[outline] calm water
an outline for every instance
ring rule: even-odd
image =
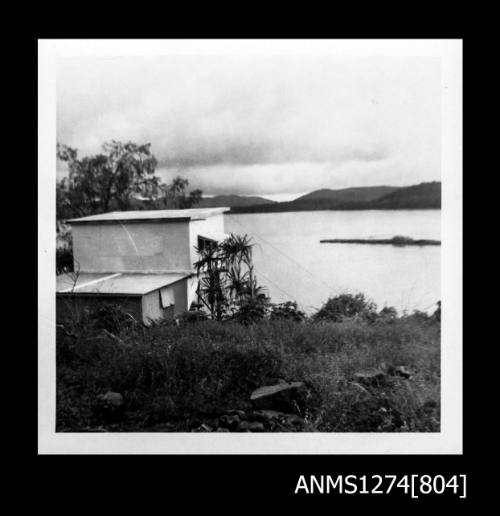
[[[362,292],[377,303],[380,309],[385,305],[395,306],[399,311],[416,309],[432,312],[440,296],[440,246],[409,247],[395,247],[388,245],[320,244],[320,238],[390,238],[396,235],[402,235],[414,238],[441,239],[440,224],[440,210],[385,211],[326,211],[225,215],[225,233],[247,234],[252,236],[256,245],[254,249],[254,264],[259,283],[267,287],[269,294],[275,303],[294,299],[305,311],[310,312],[320,307],[328,297],[342,293],[353,293]]]

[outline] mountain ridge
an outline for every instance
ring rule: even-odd
[[[393,192],[401,188],[401,187],[388,186],[382,185],[384,186],[351,187],[340,189],[319,189],[306,194],[299,197],[292,202],[314,199],[328,199],[349,202],[371,201]]]
[[[441,182],[433,181],[405,187],[376,186],[337,190],[322,189],[311,192],[292,201],[258,205],[238,206],[231,207],[231,213],[247,213],[291,211],[342,210],[368,210],[391,209],[441,209]]]
[[[203,197],[201,201],[195,206],[200,208],[223,207],[248,206],[255,206],[265,204],[273,204],[277,202],[260,196],[244,196],[232,194],[228,195],[217,195],[213,197]]]

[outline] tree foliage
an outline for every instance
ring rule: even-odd
[[[113,140],[102,145],[102,153],[79,158],[77,150],[59,143],[57,147],[57,157],[68,164],[68,176],[57,182],[56,199],[58,220],[102,213],[112,210],[124,211],[134,209],[188,208],[200,202],[202,195],[201,189],[187,193],[188,180],[176,177],[170,185],[163,183],[155,173],[157,161],[151,150],[151,144],[138,144],[131,142],[124,143]]]
[[[326,303],[313,316],[314,320],[327,320],[335,322],[339,322],[346,318],[351,318],[356,316],[360,316],[369,320],[375,317],[377,308],[375,304],[365,298],[364,294],[360,293],[355,295],[349,294],[343,294],[328,299]]]
[[[203,304],[209,309],[212,318],[220,320],[226,317],[240,318],[242,322],[248,322],[252,319],[265,317],[269,299],[263,287],[258,284],[254,273],[252,261],[252,244],[248,235],[240,236],[232,234],[222,242],[205,245],[201,248],[196,248],[200,258],[194,265],[200,279],[199,293]]]
[[[282,319],[295,321],[297,322],[301,322],[306,320],[306,315],[303,311],[299,309],[298,304],[294,301],[288,301],[286,302],[272,305],[270,316],[270,320],[278,320]]]
[[[173,179],[170,185],[162,185],[162,202],[164,207],[172,209],[187,209],[199,203],[202,197],[202,192],[200,189],[196,189],[188,193],[186,191],[189,181],[178,176]]]

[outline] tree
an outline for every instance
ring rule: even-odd
[[[252,249],[253,245],[247,235],[241,236],[231,234],[228,238],[219,243],[215,243],[196,249],[200,256],[199,260],[194,264],[200,279],[200,286],[199,290],[201,301],[210,311],[212,318],[220,320],[232,310],[236,319],[248,322],[254,319],[264,317],[267,309],[268,299],[263,288],[258,285],[253,271],[252,258]]]
[[[206,245],[202,248],[196,248],[199,255],[198,261],[194,264],[200,283],[198,291],[200,300],[209,310],[212,318],[220,321],[227,310],[228,304],[227,292],[225,282],[225,274],[227,270],[221,256],[219,244],[215,243],[212,245]]]
[[[164,184],[155,173],[157,161],[151,150],[151,144],[138,145],[132,142],[124,143],[113,140],[102,145],[103,153],[78,159],[77,150],[62,144],[57,143],[57,154],[59,159],[68,163],[69,175],[57,182],[56,192],[57,204],[57,219],[61,220],[73,217],[78,217],[115,210],[175,208],[181,209],[190,208],[199,203],[202,197],[202,191],[197,189],[187,193],[188,180],[177,176],[170,184]]]
[[[196,189],[187,194],[186,189],[189,184],[188,180],[178,176],[173,179],[171,185],[162,185],[163,195],[163,202],[165,207],[180,209],[187,209],[192,207],[200,202],[202,197],[202,190]]]
[[[240,301],[246,295],[253,285],[252,249],[253,245],[247,235],[241,236],[232,234],[220,243],[220,254],[223,261],[225,262],[227,270],[228,290],[229,297],[234,301]]]
[[[294,301],[288,301],[283,303],[278,304],[274,304],[271,306],[270,319],[273,320],[290,320],[294,321],[299,322],[306,320],[306,315],[303,311],[299,309],[297,303]]]
[[[78,159],[77,150],[58,143],[57,148],[57,154],[59,159],[68,163],[69,175],[57,183],[57,197],[58,217],[63,218],[70,216],[81,216],[106,212],[111,209],[126,210],[131,208],[134,196],[150,199],[156,198],[160,191],[160,179],[154,174],[157,161],[151,151],[150,144],[139,145],[131,142],[123,143],[113,140],[102,145],[103,153]]]

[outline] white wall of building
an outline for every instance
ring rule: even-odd
[[[224,229],[224,217],[222,213],[218,215],[212,216],[204,220],[192,221],[190,224],[190,244],[191,262],[193,263],[198,260],[195,248],[198,244],[198,236],[202,236],[208,238],[219,241],[225,238]]]
[[[180,315],[189,310],[191,302],[189,299],[190,294],[189,290],[192,283],[189,279],[184,279],[162,289],[158,289],[146,294],[142,298],[142,313],[143,321],[147,326],[151,320],[159,320],[165,317],[175,317]],[[173,303],[163,307],[160,290],[168,292]]]
[[[190,248],[190,234],[188,221],[182,222],[152,222],[108,224],[76,224],[72,226],[73,240],[73,250],[75,262],[75,269],[84,272],[155,272],[173,270],[190,270],[192,266],[192,254]]]
[[[191,270],[197,259],[195,248],[198,244],[198,235],[219,241],[225,238],[223,213],[203,220],[172,222],[146,222],[79,224],[74,224],[72,228],[75,269],[85,272],[156,272],[174,270]]]
[[[160,294],[159,290],[156,290],[147,294],[142,297],[142,314],[143,324],[150,325],[150,320],[154,321],[163,319],[165,315],[165,310],[162,308],[160,300]]]

